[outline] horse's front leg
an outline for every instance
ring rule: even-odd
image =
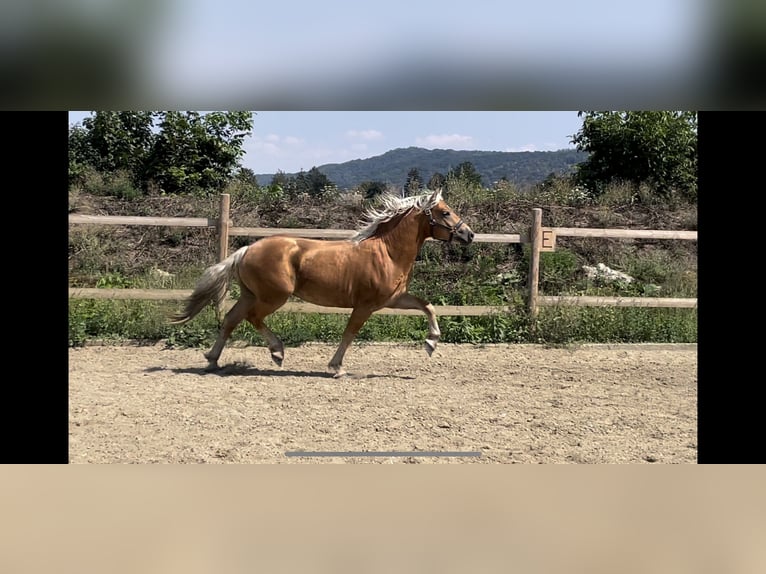
[[[328,367],[335,372],[334,377],[338,378],[347,374],[342,365],[343,358],[347,349],[364,324],[372,313],[371,309],[354,308],[344,331],[341,342],[336,352],[329,363]]]
[[[441,335],[434,308],[432,304],[409,293],[405,292],[386,306],[390,308],[411,309],[417,309],[422,311],[428,318],[429,332],[425,342],[425,349],[430,358]]]

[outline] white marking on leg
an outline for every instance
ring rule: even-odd
[[[433,305],[415,296],[405,292],[387,306],[391,308],[416,309],[421,311],[426,315],[428,320],[429,332],[425,342],[425,349],[429,357],[431,356],[441,335]]]
[[[284,346],[282,341],[264,324],[263,324],[257,329],[267,342],[269,351],[270,351],[273,362],[281,367],[284,359]]]
[[[430,303],[425,305],[424,311],[428,317],[429,327],[429,334],[426,340],[426,351],[429,357],[431,356],[436,347],[437,343],[440,339],[441,333],[436,316],[434,306]]]

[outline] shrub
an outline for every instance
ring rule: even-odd
[[[123,200],[133,200],[142,196],[142,192],[132,184],[130,173],[123,171],[118,171],[113,173],[105,174],[96,171],[91,168],[86,168],[81,176],[82,182],[81,187],[84,192],[99,196],[108,196]]]

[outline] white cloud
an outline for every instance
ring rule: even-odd
[[[263,136],[252,136],[246,139],[243,148],[246,154],[242,162],[243,166],[248,167],[258,173],[271,173],[277,170],[268,168],[264,165],[290,165],[297,159],[305,154],[305,139],[293,136],[284,136],[271,133]]]
[[[506,148],[506,152],[521,152],[536,151],[540,151],[540,147],[535,144],[526,144],[519,146]]]
[[[503,151],[510,152],[545,151],[557,151],[563,149],[573,149],[571,145],[552,142],[547,142],[542,144],[538,144],[530,143],[519,146],[507,148]]]
[[[423,137],[416,138],[417,145],[427,147],[448,147],[454,149],[467,148],[473,146],[473,137],[471,136],[456,134],[441,134],[439,135],[434,134]]]
[[[279,155],[282,149],[277,145],[273,143],[269,142],[265,142],[255,146],[255,149],[268,153],[270,155]]]
[[[263,154],[274,157],[281,157],[287,153],[287,148],[294,148],[302,146],[305,142],[303,139],[292,136],[280,136],[276,134],[269,134],[263,137],[253,136],[245,140],[244,146],[245,152],[252,152],[255,154]]]
[[[293,136],[282,136],[272,133],[267,135],[262,139],[256,136],[252,136],[252,141],[256,143],[256,144],[261,143],[264,141],[274,143],[280,143],[290,145],[297,145],[302,144],[306,141],[304,139]]]

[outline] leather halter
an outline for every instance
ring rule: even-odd
[[[448,242],[451,243],[456,233],[459,229],[464,223],[461,218],[454,226],[450,226],[443,223],[435,220],[432,215],[431,209],[427,209],[423,211],[429,217],[429,223],[432,228],[438,226],[447,229],[450,233]]]

